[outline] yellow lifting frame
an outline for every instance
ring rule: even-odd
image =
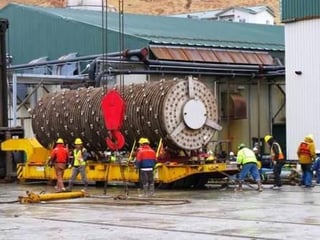
[[[24,151],[26,155],[25,157],[27,162],[30,164],[42,164],[47,161],[47,160],[50,155],[50,151],[42,146],[36,139],[32,138],[25,138],[23,139],[10,139],[5,141],[1,143],[1,150],[4,151]]]

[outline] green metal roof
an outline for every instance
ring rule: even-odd
[[[316,18],[320,18],[320,1],[318,0],[281,0],[280,4],[282,13],[281,18],[282,22],[292,22],[301,20],[306,19]]]
[[[102,53],[102,41],[103,37],[102,25],[107,26],[108,52],[119,51],[119,20],[120,18],[118,13],[107,13],[107,17],[102,13],[97,11],[62,8],[51,8],[13,4],[9,4],[0,11],[0,17],[9,18],[9,31],[10,39],[13,43],[14,47],[22,51],[22,43],[23,41],[25,54],[29,54],[32,59],[46,55],[38,50],[41,48],[47,48],[47,54],[52,58],[57,57],[70,52],[77,52],[81,55],[86,55]],[[135,48],[146,47],[151,43],[175,45],[212,47],[255,50],[278,51],[284,51],[284,30],[283,26],[277,26],[267,25],[191,19],[159,16],[126,14],[124,16],[124,35],[125,48]],[[27,56],[21,58],[26,62]],[[21,51],[14,54],[22,55]],[[104,23],[102,19],[107,19]]]
[[[201,21],[194,19],[179,18],[158,16],[144,15],[124,14],[125,33],[156,42],[164,43],[197,45],[221,47],[257,49],[276,50],[284,50],[283,26],[276,26],[255,24],[235,23],[223,21]],[[64,18],[97,26],[101,26],[101,13],[93,11],[68,9],[58,9],[46,8],[45,11],[49,14],[55,14]],[[108,28],[118,32],[119,26],[119,18],[118,13],[108,13]]]

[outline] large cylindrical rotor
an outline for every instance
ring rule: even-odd
[[[188,80],[180,80],[164,81],[132,85],[126,86],[121,94],[126,102],[126,112],[123,126],[121,130],[125,136],[127,145],[131,146],[133,142],[141,137],[147,137],[152,143],[156,143],[162,138],[164,142],[168,147],[189,150],[199,149],[209,142],[216,130],[222,129],[217,123],[218,117],[216,100],[211,91],[201,82],[190,79]],[[48,94],[38,102],[36,107],[32,110],[32,124],[33,130],[38,140],[43,146],[47,147],[55,141],[58,137],[62,137],[67,143],[72,143],[75,138],[79,137],[93,150],[106,150],[105,138],[107,137],[101,106],[101,100],[105,93],[105,89],[101,88],[82,88],[75,90],[63,90],[60,92]]]

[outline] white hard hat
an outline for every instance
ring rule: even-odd
[[[230,151],[232,152],[229,152],[229,156],[234,156],[234,152]]]
[[[259,148],[255,147],[254,146],[253,151],[258,151],[258,149]]]

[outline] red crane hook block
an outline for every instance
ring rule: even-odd
[[[119,93],[115,90],[111,90],[103,97],[101,103],[101,107],[104,119],[105,126],[109,132],[109,136],[105,139],[108,146],[111,150],[119,150],[124,146],[125,142],[124,136],[121,134],[120,130],[122,126],[124,118],[125,112],[125,103],[123,99]]]

